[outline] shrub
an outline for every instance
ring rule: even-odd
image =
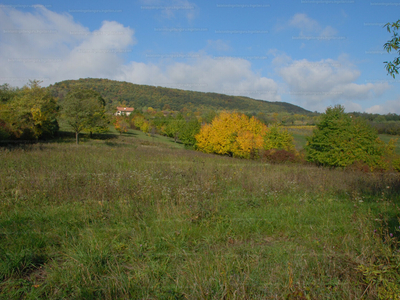
[[[262,159],[271,163],[284,163],[288,162],[293,163],[300,162],[301,158],[292,151],[288,151],[284,149],[271,149],[263,151],[262,158],[264,158]]]

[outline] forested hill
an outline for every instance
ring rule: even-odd
[[[185,90],[176,89],[135,84],[105,79],[85,78],[87,79],[71,80],[62,81],[48,87],[54,96],[58,97],[61,104],[63,99],[69,90],[76,87],[95,90],[99,92],[105,100],[110,109],[115,106],[121,104],[136,108],[151,107],[155,109],[162,109],[169,106],[168,109],[177,110],[181,110],[186,107],[190,111],[210,109],[217,110],[235,110],[247,113],[260,113],[258,112],[269,113],[275,112],[279,113],[283,112],[301,114],[309,114],[311,112],[298,106],[283,102],[271,102],[259,100],[255,100],[247,97],[237,96],[230,96],[222,94],[198,92]]]

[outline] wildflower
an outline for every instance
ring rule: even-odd
[[[393,235],[394,234],[390,233],[390,237],[393,237]]]

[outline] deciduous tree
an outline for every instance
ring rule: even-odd
[[[276,149],[281,150],[285,150],[291,152],[293,152],[295,149],[293,136],[285,129],[277,125],[273,125],[268,128],[268,130],[264,136],[264,149],[267,150]]]
[[[4,104],[1,104],[0,115],[4,128],[8,131],[8,135],[17,138],[23,138],[27,139],[31,138],[36,139],[46,137],[53,137],[58,130],[57,114],[58,108],[56,100],[49,92],[46,88],[42,88],[39,81],[33,80],[28,85],[23,87],[21,90],[13,92],[9,90],[2,95],[8,97]]]
[[[178,118],[174,119],[170,119],[165,128],[165,132],[167,136],[174,138],[174,141],[177,142],[179,135],[182,131],[183,130],[185,125],[186,125],[186,121],[182,118]]]
[[[373,168],[375,167],[384,168],[388,167],[385,162],[384,158],[391,155],[394,149],[394,140],[387,145],[379,139],[375,130],[371,127],[362,118],[354,118],[344,112],[344,108],[339,105],[327,108],[326,112],[321,116],[321,120],[313,134],[308,140],[306,148],[307,156],[307,160],[321,165],[337,167],[345,167],[357,162],[361,162]]]
[[[63,103],[62,116],[70,127],[74,130],[76,137],[76,143],[79,144],[79,134],[84,130],[96,130],[94,129],[103,125],[96,123],[96,120],[101,120],[105,113],[104,101],[101,97],[100,94],[92,90],[73,90],[66,95]]]
[[[400,38],[398,32],[398,31],[400,27],[400,20],[397,21],[392,23],[390,23],[390,22],[384,25],[389,33],[393,33],[392,39],[385,43],[384,45],[384,49],[389,53],[393,50],[397,52],[398,56],[392,61],[385,61],[385,67],[389,75],[390,75],[394,78],[399,72],[398,73],[400,62]]]
[[[114,128],[121,134],[128,131],[128,127],[129,125],[125,118],[122,116],[116,116],[114,120]]]
[[[252,151],[263,148],[263,137],[267,130],[266,126],[254,117],[250,118],[243,114],[235,113],[223,112],[216,116],[210,124],[204,124],[201,128],[200,132],[195,137],[197,142],[196,147],[203,152],[227,155],[238,157],[249,158]]]
[[[181,130],[179,134],[179,139],[187,146],[194,146],[196,142],[195,135],[199,133],[201,126],[201,125],[197,118],[193,118],[185,123]]]

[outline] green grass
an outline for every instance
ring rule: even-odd
[[[162,144],[167,147],[179,149],[185,149],[185,145],[179,142],[175,142],[174,139],[165,136],[154,134],[149,133],[147,134],[139,130],[128,129],[128,131],[124,133],[120,134],[114,127],[115,126],[110,125],[107,132],[100,134],[94,135],[94,138],[90,139],[88,133],[84,132],[80,133],[80,143],[92,143],[97,141],[106,139],[109,141],[108,144],[111,144],[117,140],[118,140],[118,143],[133,143],[146,144],[144,143],[153,144]],[[67,141],[70,142],[75,141],[75,134],[72,133],[69,126],[61,120],[60,125],[60,129],[64,134],[60,140],[63,142]],[[67,134],[68,138],[64,135]]]
[[[304,165],[270,165],[257,161],[235,159],[175,148],[172,140],[142,136],[134,130],[125,134],[90,140],[86,138],[77,146],[72,138],[65,138],[64,142],[0,148],[0,298],[9,299],[236,299],[299,299],[303,296],[307,299],[376,299],[384,283],[372,285],[361,271],[375,271],[375,264],[388,255],[387,235],[378,235],[373,231],[388,230],[397,237],[400,178],[392,174],[367,174],[325,169]],[[386,270],[383,279],[391,272]]]

